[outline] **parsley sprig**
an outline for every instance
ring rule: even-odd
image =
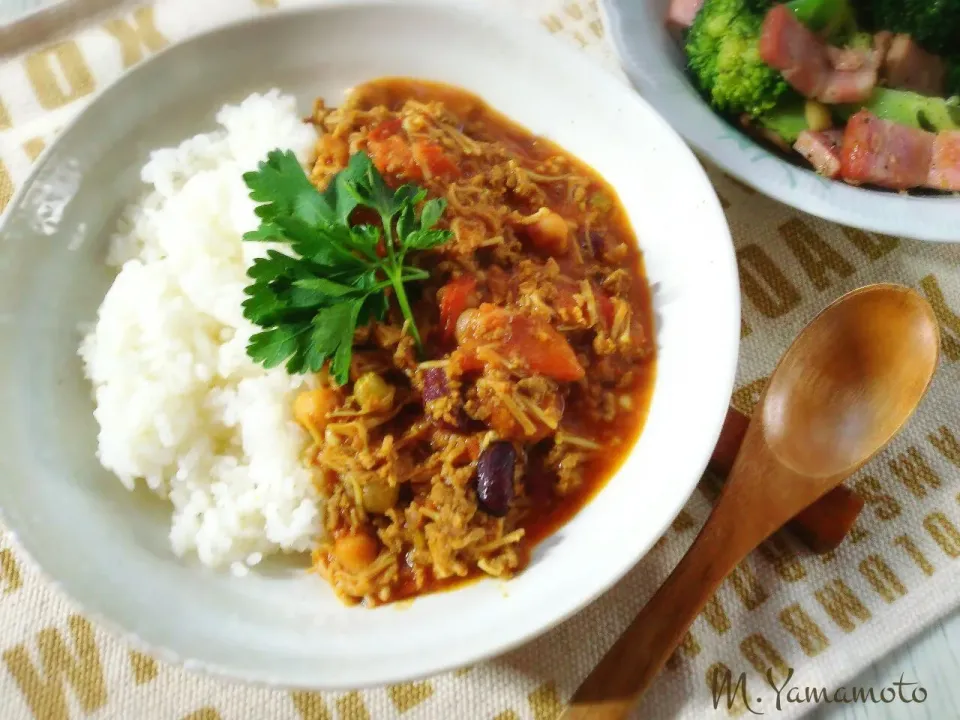
[[[355,153],[322,193],[312,185],[292,151],[273,150],[255,171],[243,175],[261,225],[243,236],[245,240],[288,244],[295,255],[288,255],[271,248],[246,271],[253,282],[245,288],[244,316],[264,330],[251,336],[246,353],[268,369],[285,362],[288,373],[317,372],[331,359],[331,375],[340,386],[348,380],[355,329],[373,319],[384,320],[392,292],[419,350],[422,344],[404,284],[427,279],[430,273],[406,263],[409,253],[437,247],[450,239],[452,232],[434,228],[446,208],[444,199],[426,200],[426,190],[408,184],[392,190],[365,153]],[[356,208],[371,209],[380,219],[379,225],[349,223]]]

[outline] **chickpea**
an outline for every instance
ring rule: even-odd
[[[396,506],[399,499],[399,495],[400,489],[398,485],[392,485],[383,481],[370,481],[362,485],[362,502],[364,509],[368,512],[375,514],[383,514],[388,510]]]
[[[345,535],[337,539],[334,544],[333,553],[339,563],[348,573],[360,573],[376,559],[379,553],[379,547],[376,539],[366,532],[360,531],[355,534]]]
[[[538,248],[554,256],[566,254],[569,243],[569,227],[565,219],[557,213],[544,207],[538,213],[539,217],[533,222],[527,226],[527,231],[533,244]]]
[[[327,424],[328,414],[337,408],[339,401],[336,392],[328,388],[320,388],[301,392],[296,397],[293,404],[293,415],[296,422],[309,431],[316,437],[321,436]]]
[[[383,412],[391,409],[395,394],[395,388],[384,380],[381,376],[374,372],[367,372],[354,383],[354,395],[362,410],[370,412]]]
[[[459,316],[456,322],[455,329],[455,335],[459,343],[463,344],[469,339],[475,337],[478,326],[479,328],[481,312],[477,309],[471,308],[463,311]]]
[[[467,309],[461,313],[456,323],[455,334],[459,344],[463,345],[472,340],[491,342],[498,338],[502,330],[510,324],[514,316],[508,311],[501,307],[487,303],[483,303],[477,308]]]

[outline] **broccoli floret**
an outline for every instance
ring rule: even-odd
[[[884,88],[876,88],[865,103],[830,106],[834,119],[845,123],[853,114],[862,109],[867,109],[879,118],[930,132],[960,130],[960,97],[945,99],[927,96],[909,91]],[[791,92],[786,94],[776,106],[756,119],[761,126],[775,133],[789,145],[793,145],[802,131],[809,129],[809,121],[806,109],[808,101]]]
[[[720,112],[736,114],[745,113],[757,117],[773,109],[789,87],[780,72],[766,65],[759,56],[759,40],[765,12],[771,3],[766,0],[706,0],[688,32],[685,43],[688,67],[696,83],[714,108]],[[848,0],[793,0],[788,6],[802,22],[812,29],[832,38],[849,39],[857,30]]]
[[[872,22],[876,29],[909,34],[923,47],[930,52],[942,55],[954,55],[960,40],[960,0],[872,0]]]
[[[954,97],[949,99],[927,96],[909,91],[884,88],[876,88],[866,102],[861,104],[838,106],[837,111],[845,120],[860,109],[867,109],[879,118],[931,132],[938,132],[946,130],[960,130],[960,98]]]
[[[869,33],[860,31],[853,34],[846,46],[849,48],[861,50],[872,50],[874,47],[874,36]]]
[[[788,87],[778,71],[764,64],[759,55],[758,44],[763,14],[749,10],[745,4],[750,0],[706,0],[689,31],[685,47],[689,68],[702,91],[707,95],[712,106],[720,112],[739,113],[745,112],[755,117],[773,108],[780,96]]]
[[[789,145],[793,145],[802,131],[810,129],[805,111],[806,99],[794,93],[787,93],[775,107],[757,118],[758,123],[765,128],[773,132],[781,138]]]
[[[802,23],[834,44],[845,44],[858,33],[857,21],[850,0],[795,0],[787,5]]]

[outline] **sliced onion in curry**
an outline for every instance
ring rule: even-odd
[[[615,192],[595,171],[554,144],[528,132],[461,89],[409,79],[387,79],[358,86],[339,109],[321,106],[312,121],[320,133],[311,181],[322,188],[347,160],[346,148],[365,151],[393,189],[411,181],[449,204],[438,225],[454,230],[452,242],[424,253],[417,263],[430,274],[411,297],[412,311],[423,338],[423,356],[414,352],[401,318],[392,313],[382,325],[355,334],[350,383],[333,394],[317,393],[297,402],[314,442],[307,461],[330,481],[324,508],[325,534],[313,556],[315,565],[343,601],[373,606],[434,591],[480,576],[511,577],[525,568],[536,545],[579,511],[616,471],[643,427],[655,372],[650,295],[637,242]],[[330,418],[315,418],[313,411],[329,407]]]

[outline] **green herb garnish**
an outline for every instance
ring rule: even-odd
[[[253,200],[260,203],[255,210],[261,222],[258,228],[244,235],[244,240],[288,243],[297,257],[269,249],[265,257],[257,258],[246,273],[254,282],[245,288],[244,317],[265,330],[251,336],[246,353],[268,369],[285,362],[289,373],[316,372],[331,358],[331,375],[339,385],[347,383],[355,329],[374,319],[385,319],[391,290],[420,352],[423,346],[405,291],[405,283],[429,278],[429,273],[406,263],[408,253],[437,247],[451,238],[451,231],[433,229],[447,206],[443,199],[426,200],[426,190],[408,184],[392,191],[365,153],[353,154],[347,167],[336,175],[322,194],[311,184],[292,151],[273,150],[256,170],[242,175]],[[357,207],[372,209],[379,217],[380,225],[350,225],[350,216]]]

